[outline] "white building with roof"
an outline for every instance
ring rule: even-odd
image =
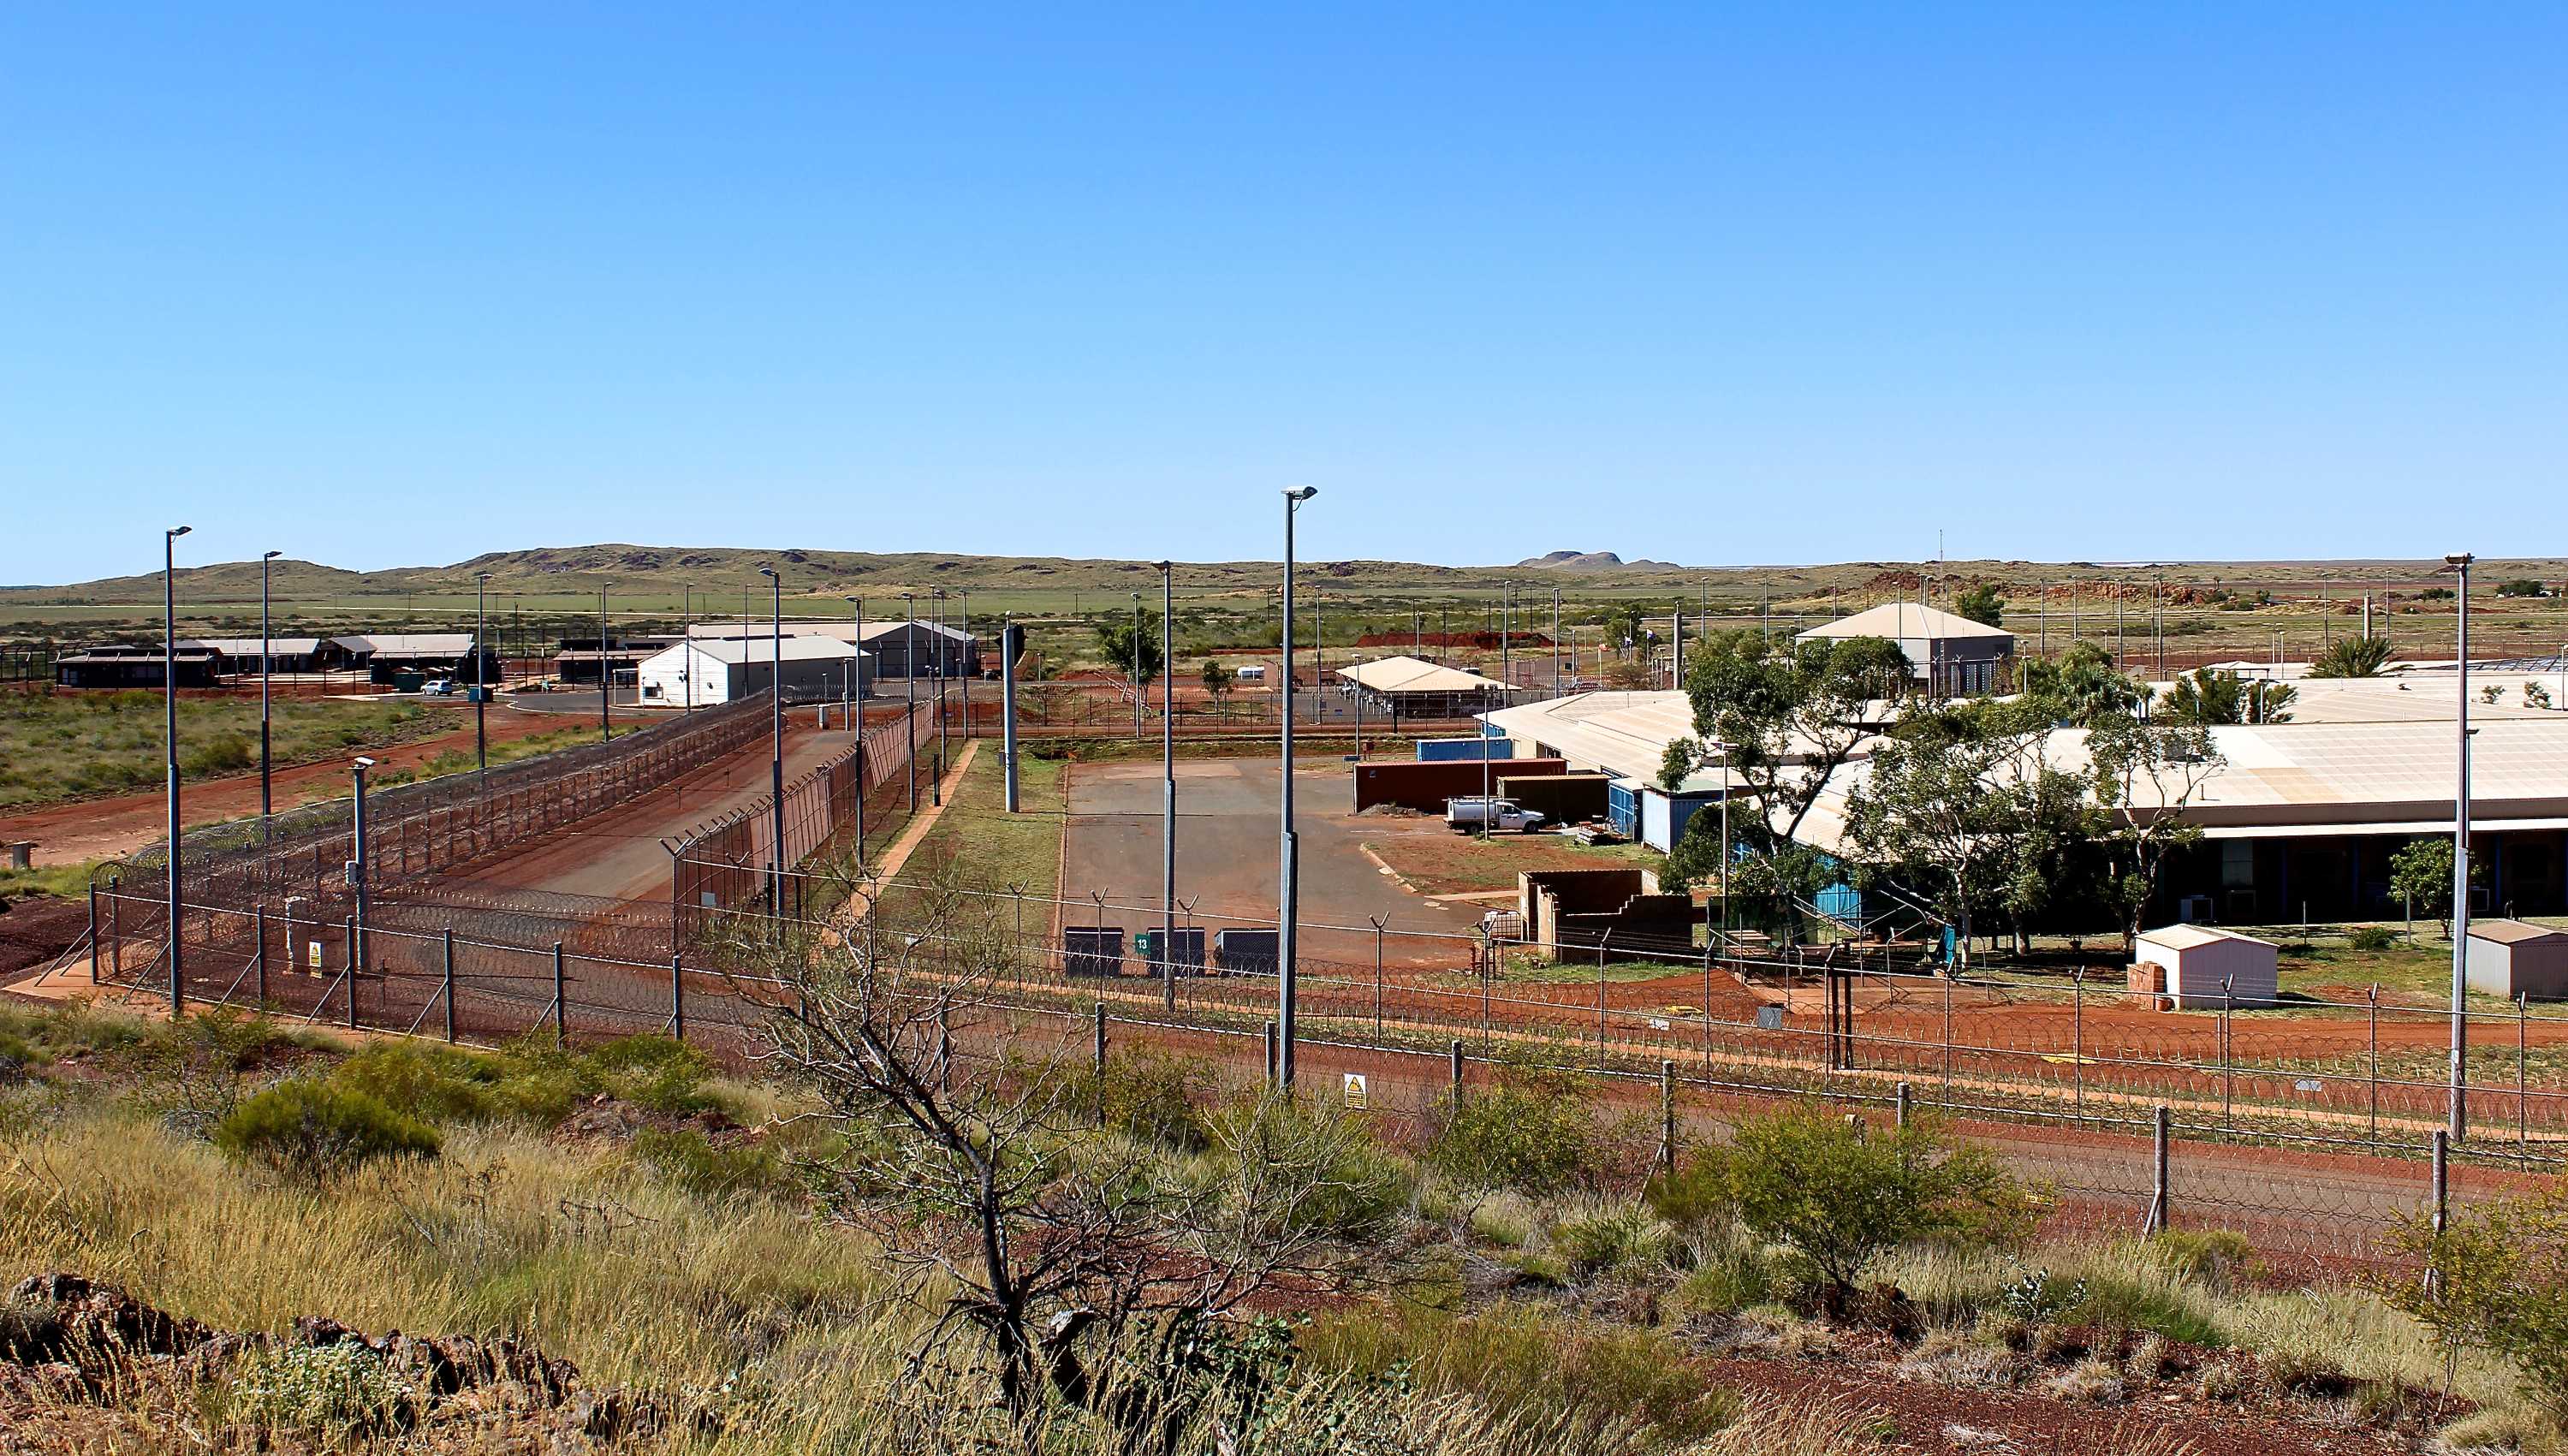
[[[1795,640],[1802,643],[1870,638],[1889,640],[1901,650],[1922,690],[1932,697],[1976,696],[2005,690],[2009,685],[2007,668],[2016,653],[2016,638],[2011,632],[1918,603],[1892,601],[1799,633]]]
[[[1403,655],[1391,657],[1333,670],[1351,691],[1382,707],[1388,713],[1417,718],[1442,718],[1476,713],[1509,700],[1504,684],[1478,674]]]
[[[776,681],[777,646],[772,633],[769,638],[693,639],[670,647],[643,661],[636,673],[643,704],[658,707],[709,707],[761,693]],[[827,701],[850,693],[862,698],[872,684],[871,655],[833,637],[812,634],[787,637],[782,643],[783,691],[788,701]]]

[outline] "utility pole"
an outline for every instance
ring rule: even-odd
[[[263,553],[261,560],[261,686],[260,709],[260,794],[263,842],[267,836],[266,820],[272,815],[271,770],[271,713],[270,684],[272,669],[272,647],[270,605],[270,563],[283,553],[275,549]]]
[[[909,813],[915,814],[918,804],[915,758],[917,735],[915,726],[917,646],[914,593],[904,592],[899,595],[904,604],[904,614],[905,761]]]
[[[168,1002],[173,1019],[183,1011],[184,989],[181,973],[180,915],[181,911],[181,789],[176,744],[174,666],[174,540],[192,529],[183,525],[164,530],[164,649],[163,674],[167,854],[166,863]]]
[[[1162,916],[1159,951],[1162,965],[1165,1008],[1173,1011],[1176,1003],[1174,941],[1175,914],[1174,901],[1176,810],[1176,782],[1173,770],[1173,694],[1172,561],[1164,560],[1156,563],[1162,576],[1162,662],[1161,666],[1163,776],[1162,851]]]
[[[2469,718],[2468,597],[2469,568],[2475,558],[2469,553],[2454,553],[2444,558],[2457,577],[2456,650],[2456,762],[2452,942],[2450,1057],[2447,1137],[2456,1143],[2466,1137],[2467,981],[2466,952],[2469,925],[2471,754]]]
[[[762,564],[758,569],[774,586],[771,676],[772,735],[771,799],[772,803],[771,914],[781,921],[785,911],[783,889],[786,861],[786,832],[784,798],[782,629],[782,576],[773,564]]]
[[[1295,516],[1300,505],[1316,494],[1316,486],[1284,489],[1285,517],[1282,612],[1284,700],[1280,735],[1281,782],[1280,801],[1277,1053],[1274,1059],[1275,1084],[1289,1093],[1294,1081],[1297,1023],[1296,983],[1298,900],[1298,846],[1294,823],[1292,668],[1294,648],[1293,613],[1293,561]]]
[[[1137,742],[1143,735],[1143,683],[1141,654],[1143,642],[1139,620],[1141,596],[1137,590],[1130,593],[1131,605],[1130,634],[1127,641],[1133,700],[1133,736]]]
[[[486,641],[486,586],[492,573],[481,572],[477,574],[477,628],[473,644],[475,668],[475,706],[477,744],[477,792],[486,792],[486,704],[488,692],[486,665],[489,659]]]
[[[600,632],[598,656],[602,739],[611,741],[611,679],[607,655],[608,637],[607,590],[612,582],[602,580],[599,585],[599,622]],[[781,663],[779,677],[781,683]]]
[[[1554,698],[1561,696],[1561,600],[1559,588],[1555,587],[1552,592],[1551,669],[1551,691]]]

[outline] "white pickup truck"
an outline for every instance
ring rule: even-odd
[[[1485,827],[1493,832],[1533,832],[1543,824],[1545,817],[1540,811],[1524,808],[1511,800],[1498,797],[1466,796],[1447,799],[1445,819],[1449,828],[1466,832]]]

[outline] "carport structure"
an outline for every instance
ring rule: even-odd
[[[1381,707],[1386,716],[1425,719],[1464,717],[1506,705],[1509,699],[1505,685],[1477,674],[1405,656],[1396,656],[1335,670],[1351,691]]]

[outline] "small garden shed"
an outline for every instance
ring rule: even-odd
[[[2141,934],[2135,945],[2130,981],[2133,990],[2162,993],[2168,1005],[2177,1010],[2219,1009],[2225,997],[2232,1007],[2270,1006],[2278,997],[2278,954],[2274,944],[2219,928],[2180,924]]]
[[[2568,932],[2513,920],[2471,921],[2467,931],[2464,961],[2467,984],[2472,991],[2509,998],[2520,995],[2533,1000],[2568,999]]]

